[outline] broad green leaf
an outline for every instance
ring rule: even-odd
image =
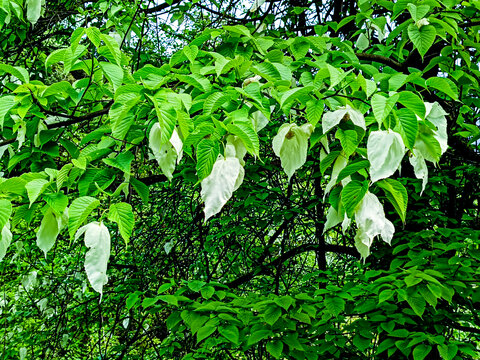
[[[113,58],[118,66],[119,66],[123,65],[121,64],[122,54],[119,45],[116,40],[112,37],[108,35],[102,34],[100,34],[100,39],[104,42]]]
[[[95,198],[88,196],[84,196],[75,199],[71,204],[68,211],[68,222],[69,234],[72,239],[78,229],[87,218],[90,214],[101,202]]]
[[[431,129],[423,124],[419,124],[419,131],[414,146],[414,151],[415,151],[421,154],[423,158],[431,162],[437,163],[439,160],[442,153],[442,149],[440,143],[435,137],[436,133]]]
[[[64,183],[68,178],[68,175],[73,166],[73,164],[69,163],[62,166],[62,167],[58,173],[56,181],[57,189],[58,190],[60,190],[62,187]]]
[[[272,331],[270,330],[258,330],[256,331],[255,331],[248,337],[247,346],[252,346],[250,345],[256,344],[262,340],[272,335]]]
[[[95,27],[90,27],[86,29],[86,32],[87,36],[94,46],[98,48],[100,46],[101,40],[101,33],[99,29]]]
[[[362,182],[354,180],[349,182],[341,191],[341,199],[346,211],[348,217],[352,218],[358,205],[362,200],[368,189],[368,185],[366,181]]]
[[[294,298],[290,296],[286,295],[285,296],[277,297],[274,300],[274,301],[277,305],[281,307],[287,311],[295,302]]]
[[[340,127],[336,132],[335,136],[338,140],[339,139],[343,149],[347,157],[348,157],[354,153],[356,149],[359,142],[359,140],[357,137],[357,132],[354,130],[342,130]]]
[[[435,27],[432,25],[426,25],[419,27],[415,24],[410,24],[407,29],[409,37],[413,44],[420,54],[423,60],[423,58],[435,41],[436,33]]]
[[[425,310],[426,304],[425,300],[421,296],[417,295],[413,296],[407,296],[406,300],[415,313],[416,314],[421,318]]]
[[[267,352],[271,354],[275,359],[279,359],[282,356],[283,352],[283,343],[279,340],[272,340],[267,343],[266,348]]]
[[[214,164],[218,157],[219,153],[219,143],[207,138],[203,139],[198,143],[196,155],[197,161],[196,165],[197,175],[200,181],[208,176],[211,172]]]
[[[373,94],[371,101],[372,108],[375,118],[379,124],[379,128],[390,113],[394,107],[399,97],[398,93],[388,98],[382,95],[378,94]]]
[[[402,108],[395,112],[398,118],[398,123],[400,128],[400,132],[402,137],[405,141],[405,145],[412,151],[417,136],[418,130],[418,120],[414,112],[407,108]]]
[[[40,17],[41,16],[42,0],[26,0],[27,16],[28,22],[29,20],[32,25],[35,25]]]
[[[109,81],[112,85],[115,92],[122,84],[124,75],[123,70],[120,66],[119,66],[115,64],[107,62],[99,62],[99,65],[103,72],[105,76]]]
[[[18,66],[14,66],[6,64],[0,63],[0,71],[7,73],[14,76],[22,82],[25,83],[29,83],[29,74],[27,70],[23,68]]]
[[[57,237],[60,232],[62,223],[61,218],[57,218],[52,209],[50,207],[44,215],[39,228],[36,234],[36,241],[37,245],[44,253],[46,258],[48,251],[52,248],[55,243]]]
[[[141,181],[135,178],[131,177],[130,179],[130,183],[136,192],[140,197],[143,203],[147,204],[149,201],[149,189],[147,185],[146,185]]]
[[[134,220],[134,216],[131,205],[124,202],[114,204],[110,205],[108,216],[109,220],[117,223],[119,230],[120,234],[127,244],[131,236],[135,221]]]
[[[313,86],[308,86],[306,87],[299,87],[286,91],[282,96],[280,100],[280,106],[286,115],[287,114],[288,114],[295,101],[307,95],[313,90]]]
[[[236,345],[239,344],[239,331],[237,327],[233,325],[228,325],[230,326],[223,327],[219,327],[218,330],[220,334],[221,335],[227,339],[227,340]]]
[[[370,134],[367,143],[367,155],[371,165],[370,167],[370,171],[372,182],[375,182],[393,175],[398,168],[405,153],[405,147],[400,134],[392,131],[375,131]]]
[[[129,294],[126,301],[126,306],[127,310],[130,310],[138,301],[141,294],[142,296],[143,292],[139,291],[136,291],[134,292]]]
[[[43,193],[50,183],[50,181],[42,179],[36,179],[27,183],[25,186],[28,196],[30,202],[30,206],[37,200],[38,196],[39,196]]]
[[[190,46],[186,46],[183,48],[183,52],[187,58],[188,58],[191,63],[195,63],[194,62],[198,54],[198,48],[196,45],[192,45]]]
[[[370,166],[370,162],[369,161],[364,159],[360,159],[360,160],[349,163],[346,167],[341,170],[336,180],[337,183],[349,176],[361,170]]]
[[[68,205],[68,197],[62,192],[58,192],[56,193],[51,193],[44,195],[44,199],[50,207],[51,207],[55,214],[59,216],[64,213],[64,212]]]
[[[204,93],[207,93],[211,91],[211,84],[207,78],[202,76],[198,74],[194,74],[186,75],[177,74],[176,76],[180,81],[192,86]]]
[[[281,80],[291,81],[292,74],[290,69],[284,65],[277,63],[271,63],[266,61],[256,65],[252,67],[252,71],[257,74],[269,81],[273,81],[273,82]]]
[[[425,103],[426,109],[427,111],[426,120],[433,124],[437,128],[434,132],[434,138],[438,141],[441,148],[441,155],[447,150],[448,146],[447,141],[448,141],[447,128],[447,122],[446,115],[448,115],[440,105],[436,102],[434,103]]]
[[[377,182],[377,186],[383,189],[387,198],[394,207],[403,222],[405,222],[407,206],[408,202],[408,196],[407,191],[403,185],[399,181],[392,179],[385,179]]]
[[[127,174],[130,174],[131,170],[131,163],[134,159],[134,155],[130,152],[128,150],[117,155],[116,157],[112,158],[106,158],[102,159],[103,162],[108,165],[116,168],[122,171]]]
[[[271,306],[266,309],[266,310],[263,316],[266,323],[270,325],[274,325],[276,321],[280,318],[282,314],[282,310],[279,307],[275,306]]]
[[[458,346],[454,344],[448,344],[448,347],[445,343],[441,345],[437,345],[437,348],[442,359],[447,360],[453,360],[455,357],[458,351]]]
[[[309,100],[306,104],[306,114],[308,122],[314,127],[315,127],[322,116],[324,107],[324,102],[320,100]]]
[[[124,93],[121,97],[117,98],[115,102],[112,106],[109,111],[109,116],[111,120],[112,135],[119,140],[123,140],[128,132],[134,120],[134,109],[140,100],[140,95],[133,93]]]
[[[324,303],[326,308],[329,313],[335,316],[339,316],[342,311],[344,311],[345,307],[345,300],[339,297],[335,296],[326,296],[324,300]]]
[[[259,156],[260,145],[258,136],[253,127],[251,121],[247,122],[237,122],[233,124],[228,124],[227,128],[230,133],[237,136],[241,139],[247,151],[252,155]]]
[[[163,101],[157,101],[157,99],[152,97],[148,97],[153,101],[158,119],[158,128],[155,130],[160,132],[160,140],[161,144],[166,144],[170,139],[174,131],[176,125],[177,115],[175,108],[170,104]]]
[[[407,4],[408,11],[409,11],[414,21],[417,22],[421,19],[424,18],[430,9],[430,6],[426,5],[419,5],[417,6],[411,3]]]
[[[84,267],[89,281],[93,289],[102,295],[103,287],[108,281],[108,277],[106,274],[108,261],[110,256],[110,235],[106,226],[101,222],[93,222],[84,226],[77,231],[75,235],[76,240],[84,234],[84,239],[86,247],[90,249],[86,252]]]
[[[3,259],[11,243],[12,238],[12,234],[10,230],[10,224],[8,221],[2,228],[0,235],[0,261]]]
[[[403,91],[399,93],[398,102],[413,112],[422,119],[424,119],[426,111],[424,102],[418,95],[413,93],[409,91]]]
[[[205,101],[203,107],[205,115],[206,114],[210,114],[214,112],[218,109],[225,103],[231,100],[231,96],[228,94],[218,91],[220,92],[214,92],[213,94],[209,95]]]
[[[313,126],[310,124],[305,124],[301,126],[294,124],[283,124],[279,129],[277,134],[273,140],[273,149],[276,156],[280,157],[282,167],[287,175],[289,181],[296,170],[300,168],[305,163],[308,149],[308,140],[313,130]]]
[[[429,87],[437,90],[444,93],[450,97],[454,100],[458,101],[459,100],[458,95],[458,89],[454,82],[447,78],[437,77],[432,77],[428,79],[427,78],[426,85]]]
[[[249,30],[245,26],[241,25],[237,25],[233,26],[223,26],[223,29],[229,32],[238,34],[246,36],[250,38],[252,37],[252,36]]]
[[[238,158],[234,157],[227,157],[219,156],[214,164],[210,175],[203,179],[201,183],[201,197],[205,204],[205,222],[212,216],[218,213],[230,198],[235,190],[240,186],[243,181],[244,174],[244,170]]]
[[[204,327],[200,328],[197,333],[197,343],[199,343],[209,336],[214,333],[217,328],[215,325],[208,325],[208,322]]]

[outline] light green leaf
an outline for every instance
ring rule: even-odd
[[[219,143],[211,139],[207,138],[203,139],[198,143],[196,155],[197,161],[196,167],[198,179],[202,180],[208,176],[211,172],[214,164],[218,157],[219,153]]]
[[[104,42],[117,65],[121,66],[122,64],[121,63],[122,55],[118,42],[112,37],[108,35],[102,34],[100,34],[100,39]]]
[[[370,162],[364,159],[360,159],[358,160],[350,163],[344,168],[340,171],[336,180],[337,183],[349,176],[357,172],[362,169],[366,168],[370,166]]]
[[[436,33],[435,27],[432,25],[424,25],[419,28],[414,24],[410,24],[407,29],[409,37],[413,44],[420,54],[423,60],[423,58],[435,41]]]
[[[398,118],[399,122],[398,122],[400,130],[402,137],[405,142],[406,146],[412,151],[417,136],[418,130],[418,120],[414,112],[407,108],[403,108],[396,111],[396,114]]]
[[[416,314],[420,317],[422,316],[425,310],[426,304],[425,300],[421,296],[417,295],[418,296],[407,296],[406,300],[415,313]]]
[[[439,160],[442,153],[442,149],[440,143],[435,137],[436,133],[431,129],[423,124],[419,124],[419,130],[416,141],[414,145],[414,150],[416,149],[422,156],[422,157],[431,162],[437,163]]]
[[[375,182],[381,179],[386,178],[394,174],[399,167],[402,159],[405,153],[405,147],[400,134],[392,131],[375,131],[370,134],[367,143],[367,155],[371,165],[370,167],[370,171],[372,182]]]
[[[98,48],[100,46],[101,40],[101,33],[99,29],[95,27],[90,27],[86,29],[86,32],[87,36],[94,46]]]
[[[23,83],[29,83],[29,74],[27,70],[23,68],[18,66],[14,66],[0,63],[0,71],[7,73],[11,75],[12,75],[18,79]]]
[[[333,296],[326,296],[324,302],[326,308],[329,313],[335,316],[338,316],[345,308],[345,300],[339,297]]]
[[[134,216],[131,205],[124,202],[119,202],[121,203],[112,204],[109,210],[108,219],[118,224],[120,234],[127,244],[131,236],[135,221],[134,220]]]
[[[284,65],[277,63],[271,63],[266,61],[252,67],[252,71],[266,79],[266,80],[276,82],[274,81],[282,80],[291,81],[292,74],[290,69]]]
[[[273,148],[274,152],[281,160],[281,165],[288,177],[289,181],[296,170],[300,168],[305,163],[308,149],[308,140],[313,130],[313,126],[310,124],[305,124],[301,126],[294,124],[283,124],[279,129],[277,134],[273,140]]]
[[[158,119],[158,128],[154,131],[159,131],[161,144],[166,144],[170,139],[174,131],[176,125],[177,115],[175,108],[170,104],[164,101],[157,101],[157,99],[153,97],[148,97],[153,101]]]
[[[122,84],[124,75],[123,69],[119,66],[115,64],[107,62],[99,62],[99,65],[103,72],[106,77],[112,85],[115,92]]]
[[[335,137],[340,140],[341,145],[347,157],[354,153],[356,149],[359,142],[359,140],[357,137],[357,132],[354,130],[343,130],[340,128],[336,131]]]
[[[348,182],[341,192],[341,199],[346,211],[348,217],[352,218],[359,203],[360,203],[367,192],[368,188],[367,182],[362,182],[355,180]]]
[[[12,211],[12,206],[11,202],[5,199],[0,199],[0,227],[2,230],[7,223],[11,215]]]
[[[134,189],[140,197],[142,201],[146,204],[149,202],[149,187],[139,180],[136,179],[132,177],[130,179],[130,183]]]
[[[458,95],[458,89],[454,82],[451,80],[447,78],[437,77],[432,77],[428,79],[427,78],[426,85],[429,87],[437,90],[441,92],[442,92],[450,97],[454,100],[458,101],[459,100]]]
[[[75,235],[75,241],[84,234],[85,245],[89,248],[86,254],[84,267],[89,281],[93,289],[102,295],[103,287],[108,281],[108,277],[106,274],[108,261],[110,256],[110,235],[106,226],[101,222],[93,222],[84,226],[77,231]]]
[[[204,93],[207,93],[211,91],[211,84],[207,78],[202,76],[198,74],[194,74],[186,75],[177,74],[176,76],[180,81],[192,86]]]
[[[392,179],[385,179],[377,182],[377,186],[383,189],[387,198],[394,207],[403,222],[405,222],[407,205],[408,203],[408,196],[407,191],[403,185],[399,181]]]
[[[0,98],[0,130],[2,130],[5,117],[5,116],[15,104],[15,98],[16,97],[7,95]]]
[[[39,248],[43,251],[46,257],[48,251],[52,248],[61,229],[62,221],[61,223],[61,218],[57,219],[56,215],[50,207],[45,213],[40,226],[36,234],[36,243]]]
[[[34,179],[26,184],[25,186],[31,206],[44,191],[50,183],[48,180],[40,179]]]
[[[308,122],[314,127],[315,127],[322,116],[324,108],[324,102],[320,100],[309,100],[306,104],[306,114]]]
[[[223,326],[218,328],[219,333],[229,341],[235,345],[239,344],[239,331],[237,327],[233,325],[228,325],[230,326],[223,327]]]
[[[183,52],[187,58],[188,58],[191,63],[194,63],[196,56],[197,58],[198,52],[198,48],[196,45],[192,45],[190,46],[186,46],[183,48]]]
[[[418,95],[413,93],[409,91],[403,91],[399,93],[398,102],[404,106],[408,109],[412,111],[422,119],[424,119],[426,111],[424,102]]]
[[[217,328],[215,325],[208,325],[208,323],[197,331],[197,344],[199,343],[209,336],[214,333]]]
[[[68,222],[69,234],[72,239],[78,229],[87,218],[92,211],[100,204],[100,201],[95,198],[88,196],[84,196],[75,199],[70,206],[68,211],[68,215],[69,219]]]
[[[32,25],[35,25],[40,17],[41,15],[42,2],[45,3],[45,0],[26,0],[27,16],[28,22],[29,20]]]
[[[309,86],[305,87],[300,87],[288,90],[282,96],[280,101],[280,105],[285,114],[288,114],[295,101],[302,97],[306,96],[307,95],[314,89],[313,86]]]
[[[227,128],[230,133],[237,136],[241,139],[247,151],[252,155],[259,156],[259,151],[260,145],[258,136],[254,129],[251,121],[245,122],[238,121],[233,124],[228,124]]]
[[[203,107],[205,115],[206,114],[210,114],[214,112],[222,106],[222,105],[231,100],[231,96],[230,95],[220,91],[219,92],[215,92],[208,96],[204,103]]]
[[[131,170],[131,163],[134,159],[134,155],[129,151],[124,151],[116,156],[115,158],[106,158],[102,159],[103,162],[108,165],[116,168],[122,171],[127,174],[130,174]]]
[[[279,340],[274,340],[267,343],[266,348],[267,352],[277,359],[278,359],[282,356],[283,350],[283,343]]]
[[[399,97],[398,93],[388,98],[382,95],[378,94],[374,94],[372,97],[371,102],[374,115],[379,125],[379,128],[390,113],[395,105],[397,100]]]

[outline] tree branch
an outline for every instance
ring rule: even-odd
[[[377,62],[382,63],[391,67],[396,70],[401,71],[403,72],[405,69],[405,65],[401,63],[384,56],[374,54],[360,53],[356,53],[356,56],[361,60],[369,60]]]

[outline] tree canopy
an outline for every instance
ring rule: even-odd
[[[479,116],[480,110],[480,0],[363,0],[355,1],[263,0],[247,1],[19,0],[0,1],[0,346],[3,359],[480,359],[480,188]]]

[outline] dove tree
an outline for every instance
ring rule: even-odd
[[[478,359],[480,324],[474,310],[480,302],[478,278],[478,184],[480,5],[478,1],[361,0],[357,2],[259,1],[248,3],[172,0],[166,2],[5,0],[1,2],[0,97],[0,269],[4,277],[0,306],[6,358],[262,358],[315,359],[349,358]]]

